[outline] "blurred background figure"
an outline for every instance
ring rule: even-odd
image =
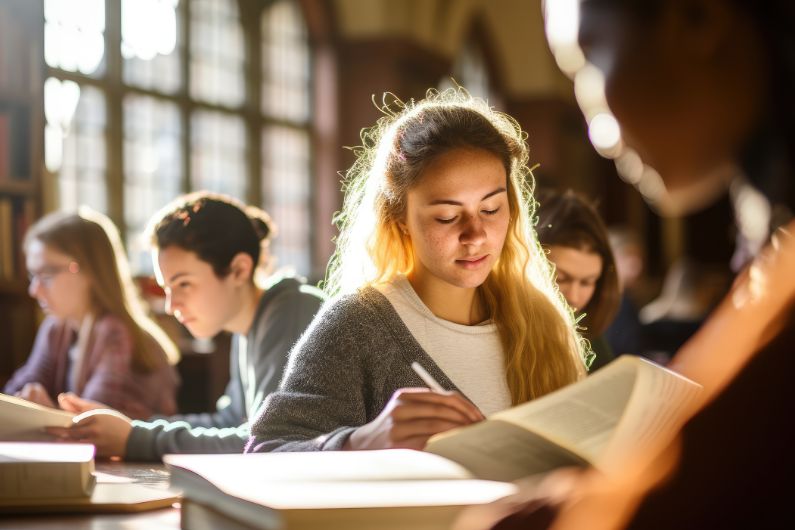
[[[615,355],[602,335],[612,321],[619,304],[619,284],[615,263],[606,228],[596,209],[588,200],[571,190],[561,191],[546,189],[536,191],[538,222],[536,228],[539,241],[547,253],[547,257],[555,267],[555,277],[558,287],[571,308],[580,319],[578,324],[584,337],[588,339],[596,356],[590,367],[591,372],[612,361]]]
[[[638,314],[639,300],[639,284],[643,283],[642,278],[644,271],[644,252],[642,244],[636,232],[627,226],[613,226],[608,229],[608,235],[616,266],[620,292],[620,300],[619,307],[613,320],[605,331],[604,338],[616,356],[624,353],[641,354],[644,346],[641,325]]]
[[[699,328],[727,291],[731,281],[726,267],[704,263],[683,256],[669,268],[665,277],[660,295],[655,299],[641,308],[638,315],[643,342],[643,346],[640,352],[645,356],[661,364],[667,364],[676,352]]]
[[[25,365],[16,371],[3,390],[46,406],[55,407],[58,394],[69,391],[85,398],[104,402],[135,418],[144,418],[156,414],[173,414],[176,410],[175,393],[178,381],[172,365],[179,359],[176,347],[147,315],[132,282],[127,261],[116,228],[106,216],[82,208],[80,213],[54,213],[44,217],[32,226],[25,238],[26,263],[30,279],[29,291],[47,315],[39,329],[34,347]]]

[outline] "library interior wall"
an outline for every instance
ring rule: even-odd
[[[467,41],[475,38],[485,51],[490,75],[507,112],[514,115],[528,133],[532,162],[540,164],[535,175],[541,184],[570,186],[598,199],[609,222],[625,222],[641,227],[652,226],[651,238],[660,237],[657,223],[636,192],[617,178],[612,163],[598,157],[588,142],[585,122],[576,104],[571,81],[559,71],[546,45],[540,0],[297,0],[305,16],[314,55],[313,163],[315,168],[313,206],[317,214],[313,240],[316,276],[321,277],[326,259],[333,250],[331,216],[341,206],[340,175],[351,163],[353,155],[344,147],[358,145],[361,128],[372,125],[380,115],[371,99],[389,90],[403,99],[423,97],[425,91],[449,75],[456,56]],[[42,171],[43,159],[41,132],[42,108],[35,108],[31,118],[31,169],[33,177],[29,197],[39,214],[54,208],[56,183],[52,175]],[[0,383],[14,366],[24,361],[25,344],[31,343],[33,326],[28,323],[10,360],[0,365]],[[21,275],[14,285],[11,307],[33,309],[24,291],[26,283]],[[41,103],[41,78],[30,87]],[[25,3],[29,0],[0,0],[0,5]],[[41,46],[41,35],[30,38]],[[10,297],[0,293],[0,305]],[[0,186],[0,199],[7,195]]]

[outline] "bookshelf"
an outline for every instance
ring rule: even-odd
[[[27,229],[41,212],[41,174],[43,162],[43,19],[42,2],[27,0],[0,0],[0,335],[3,339],[0,348],[0,384],[4,383],[16,367],[23,363],[31,349],[39,317],[35,302],[27,295],[27,279],[22,248],[22,240]]]

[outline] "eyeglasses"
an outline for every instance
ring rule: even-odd
[[[80,270],[79,264],[73,261],[66,265],[60,266],[46,266],[37,271],[29,271],[28,276],[29,281],[31,284],[36,281],[45,288],[49,288],[57,276],[65,272],[72,274],[77,274]]]

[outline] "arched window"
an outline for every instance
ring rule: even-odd
[[[73,210],[82,203],[106,213],[121,227],[136,272],[151,271],[148,244],[139,237],[150,216],[179,193],[201,189],[223,192],[250,203],[265,205],[281,229],[273,249],[280,264],[293,265],[300,273],[309,274],[311,261],[310,169],[311,53],[301,11],[294,0],[271,2],[250,0],[45,0],[45,59],[49,70],[45,88],[45,163],[58,184],[53,202],[60,209]],[[248,20],[253,12],[260,24]]]

